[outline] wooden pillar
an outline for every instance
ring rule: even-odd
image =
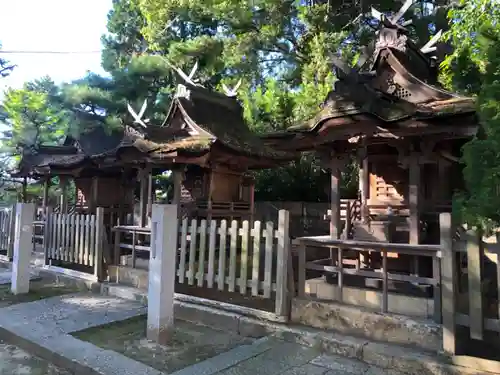
[[[91,213],[95,213],[96,211],[98,199],[99,189],[98,190],[99,182],[99,177],[95,176],[92,179],[91,191],[91,195],[90,200],[88,206],[89,210]]]
[[[142,227],[146,227],[147,223],[147,219],[148,187],[148,171],[145,169],[140,169],[138,172],[138,178],[140,185],[140,194],[139,199],[140,197],[139,210],[139,225]]]
[[[214,172],[212,169],[210,172],[208,191],[207,213],[207,220],[211,220],[212,216],[212,198],[214,186]]]
[[[449,193],[450,181],[451,176],[449,174],[449,170],[450,162],[442,158],[440,158],[438,162],[438,193],[437,198],[441,204],[446,201],[450,201],[451,197]]]
[[[147,207],[146,212],[147,210],[147,215],[146,222],[150,221],[147,219],[151,218],[152,213],[153,195],[154,194],[153,189],[153,175],[152,170],[149,170],[146,177],[147,181]]]
[[[22,202],[25,203],[27,202],[27,178],[25,177],[23,178],[22,189]]]
[[[409,166],[409,188],[408,197],[410,216],[410,224],[409,222],[410,230],[410,244],[419,244],[420,240],[419,209],[419,197],[420,193],[419,191],[421,175],[421,167],[419,163],[419,156],[417,153],[413,153],[410,155]]]
[[[48,206],[48,197],[50,182],[50,176],[46,176],[44,180],[43,194],[42,203],[43,213],[45,214],[47,206]]]
[[[330,219],[330,236],[336,239],[340,238],[342,233],[341,210],[341,199],[340,195],[341,177],[341,173],[346,162],[346,160],[340,157],[333,156],[330,162],[331,177],[330,198],[330,208],[331,212]]]
[[[419,162],[419,154],[412,152],[409,159],[409,184],[408,193],[409,211],[410,215],[409,220],[409,243],[415,245],[420,244],[420,219],[419,204],[420,190],[421,170],[421,166]],[[412,273],[417,276],[419,275],[419,256],[414,256],[412,260]]]
[[[183,171],[180,169],[176,170],[173,170],[173,197],[172,204],[179,205],[181,201],[181,196],[183,177]]]
[[[67,213],[68,209],[68,203],[67,190],[68,180],[66,176],[59,176],[61,192],[60,199],[60,213]]]
[[[255,181],[253,178],[250,187],[249,185],[250,204],[250,221],[252,224],[254,220],[255,202]]]
[[[359,172],[359,187],[361,198],[361,215],[363,223],[367,223],[369,215],[368,203],[369,193],[369,162],[367,154],[362,160]]]

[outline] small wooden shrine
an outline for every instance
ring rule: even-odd
[[[292,159],[289,153],[273,150],[250,130],[244,120],[242,107],[236,99],[234,90],[227,90],[227,95],[211,91],[192,81],[193,71],[189,78],[177,69],[186,82],[179,86],[163,124],[155,126],[142,118],[146,108],[146,101],[138,115],[129,105],[129,112],[135,120],[132,125],[108,133],[101,127],[95,127],[76,138],[68,136],[63,145],[24,148],[22,159],[17,170],[13,175],[49,180],[54,176],[58,176],[64,192],[69,179],[73,180],[77,190],[77,200],[82,208],[93,212],[96,207],[103,207],[122,216],[133,212],[134,198],[137,185],[130,182],[137,179],[140,189],[139,220],[134,220],[135,225],[146,226],[153,201],[153,176],[168,170],[172,171],[174,178],[174,188],[173,201],[183,205],[183,215],[202,217],[250,217],[253,211],[253,179],[246,173],[252,169],[268,168]],[[67,194],[62,194],[61,210],[67,211]]]
[[[333,61],[338,79],[316,116],[307,123],[292,127],[285,132],[264,136],[266,143],[277,149],[292,151],[316,150],[331,171],[331,235],[339,239],[343,230],[340,215],[340,202],[339,187],[342,169],[352,157],[358,158],[360,169],[359,197],[362,205],[362,217],[354,218],[352,236],[356,239],[412,243],[411,244],[438,242],[438,213],[450,210],[453,191],[462,186],[462,174],[459,159],[461,146],[477,133],[478,126],[474,100],[447,91],[438,83],[438,66],[432,54],[441,33],[437,33],[429,42],[420,47],[410,37],[408,22],[402,24],[404,12],[411,6],[411,1],[393,16],[387,17],[374,10],[372,15],[380,21],[374,42],[368,46],[356,69],[352,69],[338,58]]]

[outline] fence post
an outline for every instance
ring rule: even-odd
[[[31,242],[33,238],[33,221],[35,208],[33,203],[17,203],[16,207],[15,226],[13,263],[12,268],[11,290],[13,294],[24,294],[29,292],[30,274],[31,248]]]
[[[471,230],[466,232],[467,244],[467,263],[469,310],[469,318],[470,338],[477,340],[483,340],[484,333],[483,298],[481,281],[482,277],[483,269],[484,247],[482,243],[482,236],[480,236],[478,232]]]
[[[95,232],[95,247],[94,270],[94,275],[97,281],[101,281],[103,277],[103,258],[104,236],[104,207],[97,207],[96,211]]]
[[[50,238],[52,234],[53,217],[52,212],[53,211],[52,207],[46,207],[43,230],[43,236],[44,258],[44,263],[46,266],[49,265],[50,259],[50,255],[49,253],[50,249],[50,242],[51,244]]]
[[[441,290],[442,296],[442,315],[443,337],[443,350],[450,355],[454,355],[457,349],[456,340],[456,325],[455,321],[456,301],[455,297],[456,275],[456,260],[453,250],[451,213],[441,213],[439,217],[440,231],[441,257],[441,272],[442,286]]]
[[[178,234],[178,217],[177,205],[162,205],[156,204],[152,206],[151,231],[151,247],[149,265],[148,303],[147,322],[147,338],[160,344],[165,344],[170,340],[174,322],[174,292],[176,272],[176,262]]]
[[[290,260],[290,248],[289,225],[289,212],[286,210],[280,210],[278,218],[277,254],[276,293],[276,300],[275,311],[276,315],[285,317],[287,318],[289,314],[289,300],[287,276],[288,272],[288,263]]]

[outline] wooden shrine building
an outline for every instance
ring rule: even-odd
[[[153,176],[168,170],[173,171],[174,181],[173,201],[182,204],[184,216],[199,217],[251,217],[253,210],[253,179],[246,173],[252,169],[269,168],[292,159],[289,153],[273,150],[249,129],[243,118],[243,111],[232,90],[226,95],[209,90],[194,82],[181,73],[188,80],[179,86],[163,124],[155,125],[141,119],[146,103],[138,116],[129,106],[129,111],[135,119],[133,125],[108,133],[99,125],[76,138],[68,136],[63,145],[31,147],[24,149],[21,162],[13,175],[50,181],[51,177],[58,176],[64,192],[69,179],[73,180],[77,191],[77,200],[83,209],[92,212],[98,207],[103,207],[120,218],[133,212],[135,191],[140,190],[139,218],[130,224],[146,227],[153,199]],[[62,194],[60,209],[67,212],[67,194]],[[116,219],[111,219],[110,225],[116,225]],[[130,183],[137,179],[138,184]],[[45,203],[47,193],[45,188]]]
[[[343,230],[340,218],[340,202],[339,187],[342,169],[353,157],[358,159],[360,167],[360,181],[359,196],[362,206],[362,217],[354,218],[353,231],[347,237],[362,240],[400,242],[414,244],[439,242],[438,213],[451,210],[451,201],[454,190],[462,186],[462,170],[458,162],[462,145],[474,136],[478,128],[474,100],[446,91],[438,83],[438,65],[431,55],[440,33],[421,48],[411,40],[408,29],[400,25],[402,16],[398,13],[391,18],[375,13],[380,22],[374,42],[366,48],[366,55],[355,70],[336,58],[334,62],[338,79],[316,116],[307,123],[289,128],[286,132],[265,135],[265,142],[274,148],[289,151],[317,151],[331,172],[331,235],[339,239]],[[395,220],[398,225],[390,225],[388,215],[392,224]]]

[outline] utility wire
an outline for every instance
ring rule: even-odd
[[[36,51],[14,50],[0,50],[0,54],[89,54],[102,53],[102,50],[84,51],[46,51],[42,50]]]

